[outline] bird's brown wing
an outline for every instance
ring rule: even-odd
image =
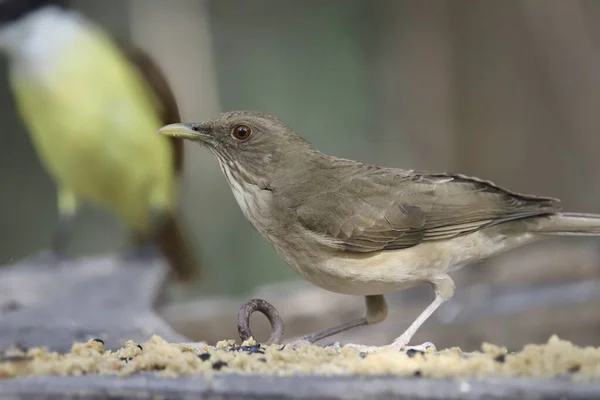
[[[297,210],[299,222],[307,229],[331,239],[335,246],[346,251],[367,252],[407,248],[425,241],[447,239],[473,232],[485,227],[511,220],[552,213],[559,209],[559,202],[555,199],[522,195],[510,192],[491,183],[460,175],[421,173],[389,169],[375,169],[365,167],[365,171],[358,171],[343,178],[341,183],[333,186],[331,191],[323,189],[318,195],[310,197]]]
[[[145,52],[136,46],[124,41],[117,41],[120,50],[131,63],[135,66],[154,94],[158,104],[162,124],[165,125],[181,122],[178,106],[173,92],[162,72],[154,60]],[[174,154],[174,167],[177,175],[182,173],[184,158],[184,140],[176,138],[170,138]]]

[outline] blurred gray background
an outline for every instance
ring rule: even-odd
[[[275,114],[326,153],[394,167],[463,173],[484,178],[516,191],[562,198],[565,210],[600,213],[600,162],[596,153],[600,147],[600,1],[525,0],[485,1],[467,0],[245,0],[72,0],[70,4],[117,36],[132,40],[153,55],[172,85],[185,121],[202,120],[224,110],[247,109]],[[302,283],[244,218],[210,152],[188,145],[182,203],[205,267],[204,281],[192,287],[172,287],[164,313],[175,327],[192,337],[211,341],[236,336],[234,315],[241,302],[258,293],[278,307],[293,336],[362,314],[362,299],[332,294]],[[432,340],[440,347],[458,345],[473,349],[485,340],[516,347],[531,341],[545,341],[553,332],[581,344],[600,344],[600,296],[596,284],[600,271],[598,240],[561,240],[531,246],[463,270],[456,275],[458,298],[441,309],[414,338],[416,342]],[[42,168],[17,115],[6,82],[5,59],[0,65],[0,265],[9,263],[45,248],[57,223],[55,188]],[[429,286],[388,297],[392,305],[388,322],[344,335],[340,339],[382,344],[398,335],[432,298]],[[71,249],[76,254],[100,254],[120,248],[125,240],[121,227],[105,211],[86,207]]]

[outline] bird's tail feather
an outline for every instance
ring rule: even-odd
[[[526,222],[530,231],[547,235],[566,235],[589,236],[600,236],[600,215],[596,214],[570,213],[558,213],[547,216],[532,218]]]
[[[201,273],[201,267],[198,262],[199,258],[194,250],[190,237],[189,230],[185,224],[183,219],[176,211],[172,211],[171,213],[165,216],[156,233],[156,242],[162,253],[171,267],[175,274],[176,279],[183,281],[188,281],[199,280]]]

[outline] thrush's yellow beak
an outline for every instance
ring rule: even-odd
[[[167,136],[184,139],[197,140],[201,139],[204,133],[200,128],[199,130],[199,124],[191,124],[177,123],[173,124],[167,125],[159,129],[158,133]]]

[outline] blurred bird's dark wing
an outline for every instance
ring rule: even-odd
[[[161,121],[163,125],[181,122],[178,106],[173,92],[164,75],[154,60],[145,52],[139,48],[125,41],[119,41],[117,44],[120,50],[138,71],[149,86],[151,90],[155,95],[158,104]],[[176,138],[170,138],[174,153],[174,165],[177,175],[181,174],[184,160],[184,140]]]
[[[172,210],[164,219],[158,228],[156,234],[156,241],[162,253],[169,263],[177,278],[182,281],[191,281],[199,279],[202,268],[192,242],[190,230],[185,221],[179,214],[179,210]],[[141,75],[155,96],[162,125],[181,122],[179,110],[174,94],[161,70],[151,57],[144,51],[128,42],[116,42],[121,51]],[[183,171],[184,155],[184,140],[177,138],[170,138],[174,157],[174,171],[177,176],[181,176]],[[147,134],[157,134],[155,131]]]
[[[297,218],[304,228],[331,239],[336,247],[353,252],[369,252],[407,248],[426,241],[447,239],[473,232],[485,227],[511,220],[557,212],[559,208],[559,200],[512,193],[489,182],[460,175],[417,172],[378,168],[359,164],[346,168],[338,184],[333,185],[330,190],[323,186],[317,195],[307,198],[297,209]]]

